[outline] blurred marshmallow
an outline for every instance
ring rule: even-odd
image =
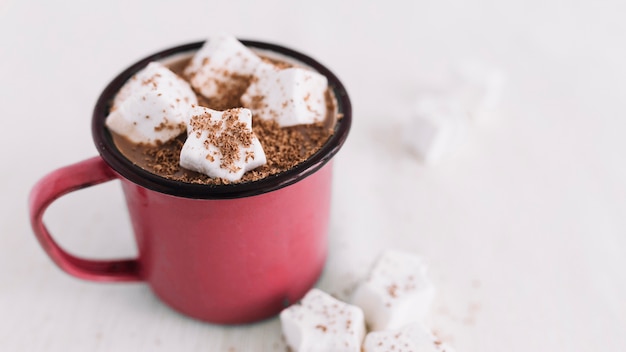
[[[239,180],[244,173],[266,163],[266,156],[259,141],[252,131],[251,123],[252,119],[250,110],[243,108],[230,109],[223,111],[218,111],[203,107],[198,107],[191,111],[191,116],[187,127],[188,135],[180,154],[180,166],[184,168],[202,173],[214,178],[221,178],[231,181]]]
[[[499,68],[490,66],[484,63],[473,61],[465,61],[459,63],[452,67],[451,72],[451,88],[452,94],[458,101],[462,107],[469,115],[472,121],[479,122],[483,122],[491,118],[497,113],[497,109],[500,102],[506,78],[504,72]]]
[[[469,119],[467,114],[455,101],[443,96],[431,97],[426,96],[419,99],[416,104],[413,114],[403,133],[404,144],[425,163],[434,163],[442,159],[446,154],[451,153],[456,149],[465,141],[467,133]]]
[[[284,336],[289,347],[295,352],[311,352],[315,351],[324,352],[330,351],[337,352],[360,352],[363,339],[365,335],[365,327],[362,309],[337,300],[319,289],[311,289],[299,304],[295,304],[281,312],[280,317]]]
[[[251,109],[255,115],[267,120],[274,120],[283,127],[324,121],[327,113],[326,100],[325,96],[328,85],[326,77],[314,71],[298,67],[280,69],[271,64],[265,63],[258,66],[255,76],[251,84],[241,98],[243,105]]]
[[[396,251],[387,250],[379,257],[368,278],[357,287],[351,302],[363,309],[366,322],[370,330],[376,330],[396,329],[414,322],[421,322],[428,312],[436,290],[426,275],[426,267],[421,258],[412,254]]]
[[[231,35],[220,34],[209,38],[202,47],[194,56],[185,71],[185,75],[189,77],[191,85],[201,94],[208,98],[214,98],[228,94],[234,90],[240,94],[244,91],[257,67],[263,60]]]
[[[113,105],[105,122],[108,128],[116,133],[125,137],[132,142],[153,145],[164,142],[174,138],[185,131],[185,118],[190,109],[197,103],[197,99],[190,85],[160,63],[152,62],[126,82],[114,99]]]
[[[397,330],[378,331],[368,333],[363,344],[363,352],[398,352],[402,351],[411,352],[454,352],[452,348],[443,343],[419,323],[414,323]]]

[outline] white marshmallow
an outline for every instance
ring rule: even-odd
[[[160,63],[153,62],[132,77],[120,90],[115,98],[110,112],[105,121],[108,128],[118,134],[126,137],[132,142],[153,145],[159,142],[165,142],[176,137],[185,130],[184,119],[188,112],[197,101],[196,96],[187,82],[186,82]]]
[[[281,312],[280,318],[284,336],[289,347],[295,352],[312,352],[316,351],[323,352],[331,351],[336,352],[360,352],[363,339],[365,335],[365,324],[363,318],[363,313],[361,309],[338,300],[318,289],[311,289],[299,304],[295,304]]]
[[[352,303],[362,308],[364,312],[366,322],[370,330],[382,330],[399,328],[413,322],[422,322],[427,313],[435,294],[434,287],[426,275],[426,266],[420,258],[412,254],[387,250],[379,257],[368,278],[357,287],[352,299]]]
[[[258,65],[262,62],[261,58],[234,37],[229,35],[219,34],[208,39],[199,51],[195,54],[187,68],[185,70],[185,74],[190,78],[190,82],[193,87],[204,96],[208,98],[214,98],[224,94],[225,90],[239,89],[243,91],[245,87],[239,87],[242,83],[245,83],[254,73]]]
[[[255,74],[255,78],[241,98],[243,105],[251,109],[255,115],[267,120],[275,120],[279,125],[284,127],[302,124],[309,124],[324,121],[327,112],[325,95],[328,85],[327,78],[319,73],[299,67],[280,69],[268,63],[260,64]]]
[[[453,101],[444,97],[422,97],[417,102],[414,113],[407,127],[404,131],[403,139],[405,144],[409,149],[426,163],[434,163],[442,159],[445,155],[453,152],[465,141],[468,128],[468,115]]]
[[[217,111],[203,107],[197,107],[190,112],[191,116],[188,126],[188,136],[180,153],[180,166],[184,168],[202,173],[214,178],[221,178],[231,181],[240,180],[244,173],[266,163],[266,156],[258,139],[252,131],[252,120],[250,110],[243,108],[237,108],[224,111]]]
[[[454,350],[449,346],[443,343],[419,323],[414,323],[397,330],[392,330],[372,332],[368,333],[363,344],[363,352],[453,352]]]
[[[497,113],[497,109],[501,98],[504,84],[506,79],[503,71],[495,67],[489,66],[483,63],[471,61],[465,61],[453,66],[451,70],[451,90],[454,97],[466,111],[474,122],[483,122],[491,118]]]

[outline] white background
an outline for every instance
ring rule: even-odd
[[[0,0],[0,154],[0,351],[285,351],[277,319],[246,326],[223,327],[199,322],[178,315],[160,303],[144,284],[96,284],[73,279],[56,268],[37,243],[27,221],[27,195],[35,181],[53,169],[96,155],[90,133],[90,115],[98,95],[111,78],[134,61],[162,48],[205,38],[216,31],[285,45],[312,55],[337,73],[347,87],[354,106],[354,124],[348,142],[336,159],[330,254],[325,273],[317,286],[339,296],[346,295],[383,248],[400,248],[425,256],[438,292],[428,323],[442,339],[462,351],[626,351],[626,57],[626,7],[623,2],[583,1],[291,1],[136,1],[66,2]],[[410,118],[410,109],[427,82],[437,82],[449,66],[466,57],[503,68],[508,78],[499,114],[489,122],[472,125],[464,147],[435,165],[425,165],[407,152],[397,137]],[[102,259],[136,254],[119,185],[115,182],[68,195],[53,205],[45,218],[58,241],[73,253]]]

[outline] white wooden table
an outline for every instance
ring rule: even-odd
[[[354,106],[354,126],[348,142],[337,158],[329,260],[318,287],[344,298],[383,248],[400,248],[423,255],[430,264],[430,274],[439,291],[428,322],[440,337],[462,351],[626,351],[626,82],[626,28],[624,3],[588,2],[571,7],[556,0],[474,3],[455,1],[333,2],[224,1],[219,3],[181,1],[176,5],[152,1],[66,2],[62,5],[41,1],[0,0],[0,115],[2,123],[0,193],[0,351],[285,351],[277,319],[246,326],[218,326],[187,319],[161,304],[144,284],[95,284],[71,278],[55,267],[36,242],[27,221],[26,198],[37,178],[58,167],[96,155],[90,136],[90,114],[101,89],[124,67],[147,54],[168,46],[202,39],[218,30],[245,38],[271,41],[307,52],[333,69],[346,84]],[[436,165],[424,165],[407,153],[397,136],[410,118],[409,111],[426,78],[436,81],[450,64],[468,57],[502,67],[509,76],[499,115],[491,122],[472,126],[463,148]],[[101,258],[130,256],[136,253],[119,185],[112,183],[70,195],[54,204],[45,218],[59,242],[76,254]]]

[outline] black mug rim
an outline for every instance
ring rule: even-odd
[[[327,78],[330,89],[334,92],[337,102],[337,110],[342,116],[336,123],[333,135],[329,139],[314,155],[293,168],[257,181],[224,185],[204,185],[166,179],[136,166],[115,147],[112,136],[104,123],[114,96],[128,79],[150,62],[167,58],[176,54],[195,51],[203,45],[204,41],[189,43],[162,50],[138,61],[116,76],[105,88],[98,99],[94,109],[92,121],[92,136],[99,154],[108,165],[124,178],[142,187],[158,192],[175,196],[196,199],[228,199],[248,197],[271,192],[293,184],[314,173],[327,163],[339,151],[346,139],[350,129],[352,116],[350,99],[344,86],[334,73],[313,58],[291,49],[275,44],[250,40],[240,40],[244,45],[254,48],[271,51],[290,57],[311,67]]]

